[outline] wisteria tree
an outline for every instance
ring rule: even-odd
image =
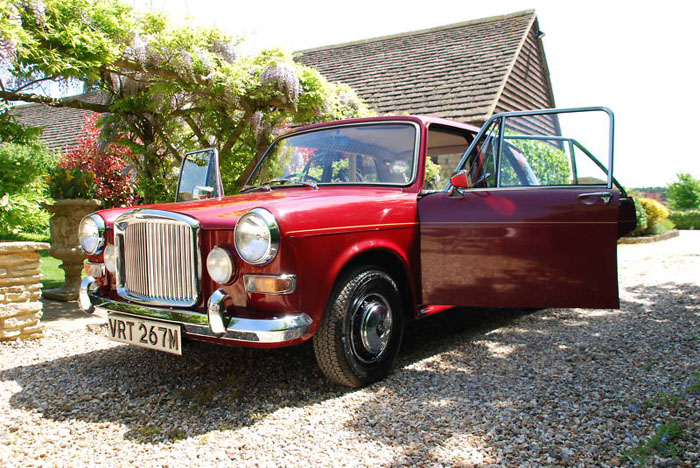
[[[213,146],[219,150],[225,187],[228,194],[242,185],[263,150],[275,135],[291,125],[366,115],[369,111],[348,86],[328,82],[319,72],[295,62],[290,54],[281,50],[267,50],[251,56],[240,55],[237,50],[238,41],[217,29],[172,25],[162,13],[138,13],[122,2],[107,0],[0,0],[0,102],[20,101],[91,110],[107,115],[102,120],[102,138],[127,144],[136,156],[140,190],[147,202],[172,199],[174,173],[186,150]],[[38,84],[51,81],[63,83],[77,79],[107,98],[103,101],[85,98],[50,98],[30,91]],[[0,111],[0,122],[12,123],[9,115]]]

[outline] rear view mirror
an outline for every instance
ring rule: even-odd
[[[212,148],[191,152],[186,154],[181,167],[176,197],[176,201],[184,201],[199,200],[211,198],[221,198],[223,195],[223,191],[219,169],[218,154],[217,149]]]

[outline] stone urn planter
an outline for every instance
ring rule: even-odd
[[[88,199],[64,199],[56,201],[52,204],[44,204],[43,207],[52,214],[50,222],[51,247],[49,251],[50,255],[62,261],[61,267],[65,273],[65,282],[60,288],[44,290],[42,294],[45,298],[63,301],[77,300],[83,266],[86,256],[80,247],[78,235],[79,224],[82,218],[88,214],[98,209],[101,204],[100,200]]]

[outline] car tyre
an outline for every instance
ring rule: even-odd
[[[402,299],[396,283],[389,274],[374,266],[366,266],[349,271],[340,278],[333,290],[322,321],[313,339],[314,350],[319,367],[330,380],[341,385],[356,388],[365,386],[384,378],[390,371],[401,344],[404,325],[404,315]]]

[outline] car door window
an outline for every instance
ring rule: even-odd
[[[469,188],[487,188],[496,187],[497,182],[495,169],[498,152],[499,138],[499,127],[498,122],[494,122],[490,127],[482,136],[475,146],[475,150],[469,155],[463,167],[467,172]]]
[[[500,155],[499,186],[504,187],[531,186],[550,186],[607,185],[607,167],[595,153],[605,155],[607,149],[606,132],[587,121],[579,122],[583,117],[591,121],[591,114],[602,114],[602,118],[607,115],[593,112],[584,114],[507,117],[504,123],[503,150]],[[607,124],[603,119],[602,124]]]
[[[449,178],[455,168],[459,163],[473,138],[473,134],[454,128],[449,128],[441,126],[437,124],[430,124],[428,133],[426,167],[423,189],[428,191],[440,189]]]

